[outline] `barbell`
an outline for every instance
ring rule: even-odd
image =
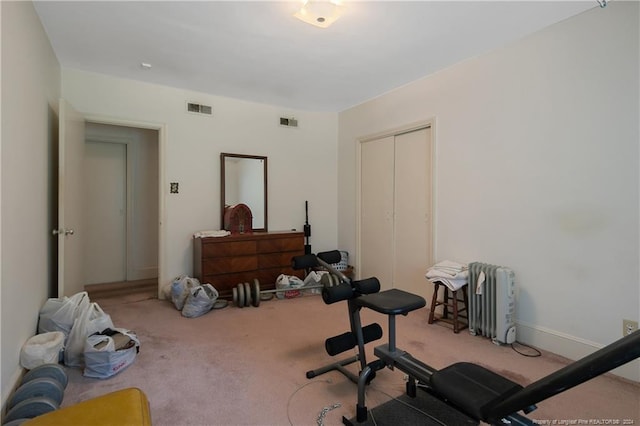
[[[268,299],[262,297],[276,293],[285,293],[291,291],[295,291],[315,289],[319,289],[336,286],[340,284],[340,278],[330,273],[326,273],[321,276],[321,284],[305,286],[296,288],[288,288],[265,290],[261,290],[259,280],[254,278],[252,282],[240,283],[236,286],[232,288],[233,303],[240,308],[252,306],[259,307],[262,300],[269,300],[272,296]]]

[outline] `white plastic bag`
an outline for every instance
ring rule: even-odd
[[[206,283],[201,286],[196,287],[191,289],[182,309],[182,315],[189,318],[194,318],[205,314],[211,310],[219,295],[216,289],[210,284]]]
[[[189,295],[191,289],[199,286],[201,284],[197,278],[193,278],[183,275],[175,279],[171,285],[171,300],[174,305],[180,312],[183,308],[186,300]]]
[[[305,287],[322,285],[322,276],[330,273],[327,271],[310,271],[306,276],[303,282],[302,290],[306,293],[316,294],[320,294],[323,290],[320,288],[316,288],[304,290]]]
[[[93,334],[87,337],[84,348],[84,352],[85,366],[83,375],[87,377],[105,379],[117,374],[133,363],[139,350],[140,343],[136,335],[131,331],[119,328],[112,329],[103,331],[108,334]],[[122,348],[116,348],[116,341],[114,338],[117,334],[128,337],[128,343]]]
[[[276,280],[276,289],[289,289],[288,291],[276,292],[276,297],[279,299],[296,297],[300,295],[300,291],[298,289],[304,285],[304,283],[301,279],[297,277],[292,275],[280,274]]]
[[[60,331],[55,331],[35,335],[27,340],[21,349],[20,356],[20,365],[29,370],[33,369],[41,365],[50,363],[57,364],[60,358],[60,354],[64,345],[64,333]]]
[[[83,364],[83,350],[86,339],[89,335],[114,327],[111,317],[103,311],[101,307],[96,303],[91,303],[76,319],[69,335],[64,354],[64,364],[71,367],[81,367]]]
[[[39,313],[38,334],[49,332],[60,331],[64,333],[66,338],[69,334],[73,325],[74,321],[77,317],[90,303],[88,293],[86,292],[79,292],[70,297],[56,298],[51,298],[46,301]]]

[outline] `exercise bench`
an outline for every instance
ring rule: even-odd
[[[372,294],[361,295],[354,299],[354,304],[362,308],[368,308],[388,316],[389,332],[388,343],[374,348],[374,353],[382,363],[371,362],[361,371],[358,383],[358,396],[355,419],[342,418],[345,425],[353,425],[371,423],[379,425],[384,423],[372,419],[365,403],[365,388],[376,369],[396,368],[408,374],[406,391],[409,398],[416,398],[417,383],[426,389],[427,398],[433,400],[429,406],[442,412],[439,419],[421,410],[429,416],[423,423],[443,425],[477,424],[481,421],[493,425],[534,425],[533,421],[518,412],[522,411],[526,415],[536,408],[535,404],[640,357],[640,331],[635,332],[525,387],[485,368],[475,364],[464,362],[456,363],[438,371],[396,347],[395,319],[397,315],[405,315],[414,310],[424,307],[426,303],[422,297],[397,289],[392,289]],[[391,423],[399,424],[396,413]],[[449,423],[442,418],[454,418]]]

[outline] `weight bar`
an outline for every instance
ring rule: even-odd
[[[235,287],[232,288],[233,302],[237,307],[241,308],[250,306],[259,307],[261,301],[264,300],[264,295],[275,293],[298,290],[321,289],[328,287],[338,286],[340,283],[340,279],[332,274],[328,273],[322,275],[321,280],[322,284],[316,285],[305,286],[297,288],[283,289],[261,290],[258,279],[254,279],[252,283],[240,283]]]

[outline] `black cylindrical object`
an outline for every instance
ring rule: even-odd
[[[354,294],[352,287],[348,283],[343,283],[336,286],[328,287],[324,287],[322,290],[322,298],[326,304],[330,304],[341,301],[351,299]]]
[[[345,332],[343,334],[329,338],[325,340],[325,348],[327,352],[330,356],[334,356],[348,350],[352,349],[356,344],[356,338],[352,332]]]
[[[333,251],[329,251],[318,253],[317,254],[318,257],[325,262],[331,264],[339,263],[340,262],[342,257],[340,251],[336,250],[331,250]]]
[[[357,340],[353,332],[344,332],[346,333],[326,339],[325,344],[325,349],[331,357],[351,349],[357,345]],[[380,339],[383,333],[381,326],[377,323],[373,323],[362,328],[364,344]]]
[[[311,268],[318,266],[317,257],[312,254],[306,254],[304,255],[296,256],[292,257],[292,268],[296,270]]]
[[[380,291],[380,284],[379,280],[375,277],[353,281],[352,284],[355,292],[361,294],[369,294],[376,293]]]
[[[383,332],[382,327],[377,323],[373,323],[363,327],[363,338],[365,344],[382,338]]]

